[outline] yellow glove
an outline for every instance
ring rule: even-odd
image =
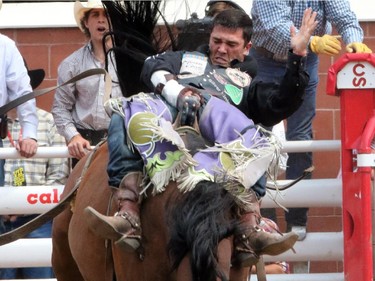
[[[372,53],[372,50],[369,48],[364,44],[360,42],[355,42],[348,44],[346,47],[346,51],[350,53]]]
[[[313,36],[310,42],[310,47],[313,52],[317,54],[321,54],[334,55],[338,54],[341,49],[341,44],[339,40],[333,36],[326,34],[322,37],[318,36]]]

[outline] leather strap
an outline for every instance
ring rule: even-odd
[[[17,228],[4,234],[0,235],[0,246],[10,243],[24,237],[28,234],[52,219],[62,212],[70,203],[74,199],[76,192],[80,185],[82,179],[86,174],[87,170],[91,163],[93,158],[99,147],[106,141],[101,141],[103,142],[98,143],[88,157],[86,162],[83,168],[81,175],[77,180],[75,185],[66,197],[60,201],[57,205],[48,211],[44,213],[39,215],[32,220]]]
[[[267,281],[265,269],[265,264],[262,256],[261,256],[255,266],[256,266],[256,272],[258,281]]]
[[[92,156],[97,149],[94,149],[87,161],[81,176],[74,187],[67,196],[63,199],[52,209],[38,216],[22,226],[4,234],[0,235],[0,246],[12,242],[21,238],[44,224],[62,212],[75,196],[75,193],[80,184],[80,180],[85,173],[87,168],[91,161]],[[39,90],[34,91],[30,93],[20,97],[1,107],[0,108],[0,116],[5,115],[8,111],[29,100],[39,96],[43,95],[68,84],[73,83],[90,76],[101,74],[105,74],[105,90],[104,103],[108,100],[110,96],[112,84],[111,78],[105,69],[97,68],[85,71],[75,76],[66,82],[60,85]],[[96,148],[100,146],[103,143],[99,143]]]
[[[109,99],[111,91],[112,85],[111,77],[105,69],[101,68],[93,68],[95,69],[90,69],[79,74],[75,76],[61,85],[55,86],[34,91],[28,94],[22,96],[6,104],[0,108],[0,116],[5,115],[9,111],[14,108],[27,101],[50,92],[54,90],[69,84],[74,83],[84,78],[95,75],[101,74],[105,74],[105,93],[104,100],[103,104]]]
[[[49,221],[62,212],[74,197],[75,193],[79,186],[79,184],[77,184],[68,195],[58,203],[55,207],[44,213],[36,217],[30,221],[19,227],[13,230],[0,235],[0,246],[4,245],[17,240],[25,236],[36,229]]]
[[[281,191],[281,190],[285,190],[291,187],[308,176],[310,176],[314,170],[315,169],[314,166],[311,166],[303,171],[302,175],[297,178],[293,180],[290,180],[290,182],[284,185],[280,186],[275,184],[275,182],[267,182],[266,184],[266,188],[270,190]]]

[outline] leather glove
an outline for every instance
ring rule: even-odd
[[[177,108],[181,115],[180,125],[184,126],[193,126],[197,113],[201,106],[203,102],[203,98],[199,90],[195,88],[191,87],[186,87],[179,93],[177,103]]]
[[[338,54],[341,49],[341,44],[339,40],[333,36],[326,34],[322,37],[318,36],[313,36],[310,42],[310,47],[313,52],[317,54],[321,54],[334,55]]]
[[[354,42],[349,44],[346,46],[346,51],[349,53],[372,53],[372,50],[365,45],[364,43],[358,42]]]

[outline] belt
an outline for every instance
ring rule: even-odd
[[[261,47],[257,47],[255,48],[254,48],[257,53],[267,58],[272,59],[278,62],[286,62],[288,57],[288,55],[281,55],[273,53],[265,48]]]
[[[107,136],[107,130],[97,130],[83,129],[77,128],[77,130],[81,135],[81,136],[90,141],[91,145],[95,145],[97,144],[103,139]]]

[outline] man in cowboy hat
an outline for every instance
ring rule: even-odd
[[[73,165],[86,154],[92,145],[96,145],[106,135],[110,120],[106,113],[103,105],[104,89],[104,80],[102,75],[95,75],[72,84],[61,87],[56,90],[52,110],[55,122],[59,132],[65,139],[68,146],[69,153],[74,157],[73,161]],[[105,10],[100,0],[90,0],[84,4],[76,0],[74,6],[74,16],[78,26],[88,39],[86,44],[62,61],[58,69],[58,84],[60,85],[77,75],[86,70],[96,68],[105,68],[106,52],[112,47],[112,43],[109,39],[105,41],[105,48],[103,45],[103,37],[109,29],[109,24]],[[108,71],[111,76],[113,81],[118,81],[114,66],[115,62],[113,57],[108,60]],[[117,97],[122,96],[120,88],[118,83],[113,83],[111,97]]]
[[[2,74],[0,77],[0,106],[2,106],[9,102],[29,93],[32,92],[30,81],[23,59],[13,40],[4,35],[0,34],[0,70]],[[21,125],[23,128],[23,136],[18,141],[15,147],[23,157],[32,157],[37,152],[37,133],[38,119],[36,111],[36,106],[35,99],[32,99],[17,107],[17,112]],[[4,184],[4,160],[0,158],[0,186]],[[6,130],[6,116],[0,116],[0,123]],[[0,138],[0,147],[4,146]],[[2,4],[2,0],[0,0],[0,9]]]

